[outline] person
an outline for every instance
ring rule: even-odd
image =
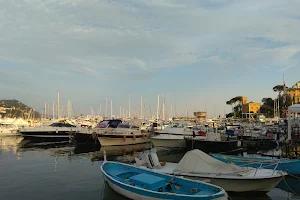
[[[196,136],[195,131],[193,131],[193,138],[197,137]]]

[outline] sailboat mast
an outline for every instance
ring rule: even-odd
[[[159,118],[159,104],[160,106],[159,101],[159,95],[158,93],[158,97],[157,101],[158,99],[157,104],[157,113],[155,114],[157,114],[156,118],[158,122]]]
[[[143,118],[143,102],[142,104],[143,100],[141,95],[140,104],[140,117]]]
[[[163,97],[162,108],[162,119],[164,122],[165,118],[165,97],[163,93]]]
[[[53,114],[52,112],[53,116],[53,119],[55,119],[55,107],[54,102],[53,100],[52,110]]]
[[[113,113],[112,100],[111,101],[111,110],[110,108],[111,112],[111,120],[113,117]]]
[[[59,120],[60,116],[60,93],[58,90],[58,96],[57,103],[58,101],[57,108],[57,116]]]
[[[131,107],[130,99],[131,101],[130,97],[130,93],[129,95],[129,99],[128,112],[128,118],[132,117],[131,116],[131,110],[130,105]]]
[[[106,101],[105,114],[105,119],[107,116],[107,99],[106,97]]]

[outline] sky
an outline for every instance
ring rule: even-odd
[[[128,95],[131,95],[131,112],[139,113],[140,96],[142,96],[146,113],[155,112],[157,105],[157,94],[165,95],[166,115],[170,114],[170,107],[176,105],[176,115],[186,116],[186,107],[190,116],[194,110],[206,110],[209,116],[221,115],[230,112],[230,107],[225,105],[226,101],[236,96],[247,96],[250,101],[261,102],[261,98],[277,96],[272,87],[283,83],[283,73],[288,87],[300,80],[300,1],[296,0],[283,1],[279,0],[227,0],[165,0],[24,0],[0,0],[0,99],[17,99],[39,111],[42,111],[45,102],[52,105],[53,101],[57,102],[57,91],[60,91],[61,103],[65,108],[68,100],[72,100],[74,112],[88,114],[92,108],[97,113],[101,106],[103,115],[106,98],[113,101],[113,113],[118,116],[120,106],[128,110]]]

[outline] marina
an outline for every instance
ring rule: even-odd
[[[0,15],[0,133],[0,200],[86,200],[90,199],[113,200],[193,200],[300,200],[300,58],[299,19],[300,1],[267,0],[263,2],[256,0],[203,0],[199,1],[141,0],[86,1],[80,0],[6,0],[1,2]]]

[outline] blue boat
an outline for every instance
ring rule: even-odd
[[[156,200],[161,199],[188,200],[192,199],[211,200],[223,200],[228,199],[226,192],[220,187],[209,184],[204,182],[196,181],[169,175],[153,172],[149,170],[140,168],[134,166],[116,162],[110,162],[106,161],[101,165],[101,169],[104,175],[105,180],[112,189],[116,192],[130,199]]]
[[[259,168],[259,167],[267,169],[273,169],[285,171],[289,173],[290,174],[299,175],[300,173],[300,160],[292,159],[282,159],[264,158],[250,157],[236,156],[220,154],[211,154],[211,156],[217,159],[226,163],[233,163],[240,166]]]

